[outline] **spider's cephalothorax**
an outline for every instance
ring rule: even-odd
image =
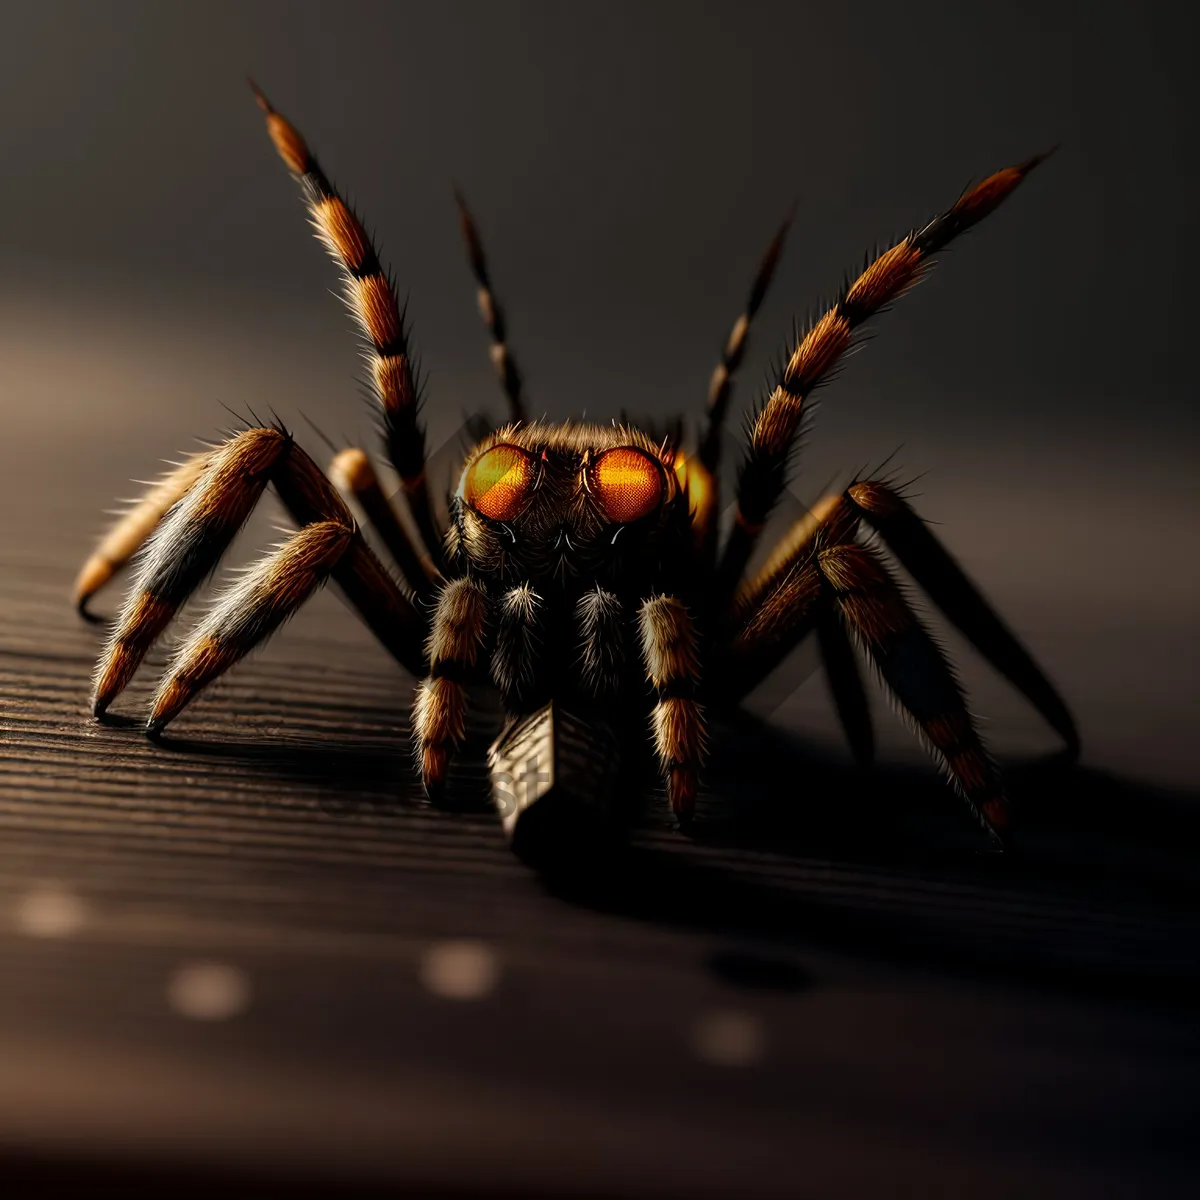
[[[486,438],[468,457],[451,504],[451,526],[447,542],[449,560],[502,583],[537,582],[539,587],[569,592],[597,584],[627,591],[685,564],[691,535],[690,506],[673,468],[675,455],[634,428],[573,423],[553,425],[536,422],[509,426]]]
[[[657,664],[651,678],[672,679],[673,694],[660,696],[661,720],[671,716],[672,792],[693,794],[701,741],[694,629],[681,600],[691,593],[693,557],[692,524],[688,492],[677,474],[675,453],[631,426],[528,422],[499,429],[470,451],[450,505],[450,526],[446,542],[448,570],[457,577],[442,591],[429,647],[432,674],[419,695],[417,729],[426,780],[440,779],[444,742],[439,733],[442,710],[453,713],[457,741],[463,695],[459,682],[471,674],[468,662],[455,657],[453,640],[473,618],[476,636],[469,653],[481,646],[506,708],[516,715],[556,699],[593,708],[633,701],[645,693],[638,643],[647,638]],[[654,640],[661,629],[685,641]]]
[[[906,599],[880,550],[859,537],[872,532],[985,657],[1017,686],[1075,752],[1079,744],[1072,717],[1040,669],[904,498],[884,481],[863,479],[820,501],[789,530],[755,573],[747,570],[766,520],[778,500],[813,391],[852,345],[857,328],[920,279],[932,255],[997,207],[1042,159],[998,171],[961,195],[954,205],[877,256],[788,350],[771,392],[751,420],[747,449],[732,489],[734,523],[722,544],[717,527],[721,434],[748,331],[779,259],[787,223],[773,239],[714,374],[703,424],[696,436],[655,440],[632,426],[531,422],[474,221],[458,196],[463,233],[512,422],[486,436],[467,456],[444,521],[430,497],[405,315],[370,239],[292,125],[255,92],[275,146],[303,189],[317,234],[343,270],[346,298],[365,336],[385,442],[416,537],[407,531],[363,450],[338,452],[327,477],[281,426],[248,429],[183,461],[111,529],[81,571],[75,594],[80,609],[142,545],[132,587],[95,673],[94,711],[102,717],[180,607],[211,571],[269,483],[300,526],[295,535],[229,587],[176,653],[153,702],[147,729],[157,734],[205,687],[278,627],[330,577],[387,650],[419,680],[412,729],[421,777],[431,794],[443,787],[453,750],[464,740],[468,687],[490,679],[516,722],[493,751],[493,787],[499,789],[496,763],[532,745],[528,714],[566,707],[563,730],[604,726],[611,740],[582,738],[598,756],[633,714],[647,721],[672,809],[682,822],[693,814],[708,709],[736,706],[805,636],[816,636],[838,711],[857,759],[872,757],[873,736],[855,648],[864,653],[998,845],[1011,824],[1003,788],[947,660]],[[396,563],[398,580],[368,545],[342,494],[352,500]]]

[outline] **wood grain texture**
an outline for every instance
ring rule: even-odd
[[[76,620],[65,600],[72,564],[44,543],[8,557],[0,584],[0,956],[0,1139],[11,1171],[46,1179],[77,1168],[148,1188],[184,1165],[233,1180],[346,1188],[390,1181],[428,1192],[851,1195],[935,1176],[952,1193],[1069,1195],[1181,1186],[1197,1165],[1184,1115],[1196,1095],[1199,914],[1189,858],[1171,843],[1196,829],[1185,807],[1085,772],[1026,770],[1014,791],[1041,804],[1023,859],[999,864],[973,855],[972,832],[924,771],[858,778],[823,755],[751,726],[728,732],[703,805],[708,835],[692,843],[669,831],[662,803],[652,804],[631,852],[605,879],[543,883],[512,859],[482,793],[482,770],[463,764],[453,812],[429,809],[412,776],[406,714],[412,686],[331,596],[322,597],[275,643],[194,707],[161,747],[130,727],[97,725],[86,715],[87,681],[100,633]],[[224,1024],[185,1022],[163,999],[171,970],[193,959],[235,964],[252,982],[249,1010]],[[494,949],[502,968],[496,993],[471,1005],[436,999],[417,982],[422,953],[439,938],[476,938]],[[746,1014],[762,1033],[761,1061],[727,1068],[696,1060],[696,1024],[724,1011]],[[28,937],[18,919],[23,899],[53,880],[87,906],[77,934],[57,939]],[[121,709],[144,707],[155,673],[144,669]],[[476,749],[490,735],[486,713],[474,728]]]
[[[482,755],[496,716],[478,709],[445,811],[426,805],[411,770],[408,680],[330,591],[318,597],[270,644],[200,699],[156,747],[131,724],[96,725],[87,713],[90,673],[104,633],[71,612],[69,587],[111,495],[219,420],[211,396],[280,392],[331,429],[346,410],[340,372],[290,328],[264,348],[260,316],[240,342],[214,319],[155,330],[96,305],[97,318],[7,310],[0,337],[12,426],[0,454],[0,1076],[0,1177],[112,1183],[153,1196],[180,1189],[347,1194],[352,1188],[491,1195],[892,1195],[905,1191],[978,1197],[1194,1194],[1198,1170],[1192,1121],[1200,1075],[1200,901],[1197,798],[1097,770],[1006,763],[1023,828],[1012,859],[980,858],[978,832],[927,763],[859,775],[826,745],[804,743],[752,720],[718,731],[694,841],[673,833],[661,798],[649,805],[629,853],[596,875],[542,881],[512,858],[483,790]],[[1133,654],[1096,656],[1143,615],[1130,592],[1106,594],[1112,625],[1084,629],[1075,602],[1104,578],[1097,550],[1094,575],[1057,575],[1026,584],[1059,622],[1037,648],[1088,668],[1064,689],[1081,710],[1085,743],[1101,757],[1129,719]],[[249,1007],[225,1022],[184,1020],[166,1001],[172,973],[197,960],[233,965],[250,981]],[[501,972],[494,992],[474,1002],[442,1000],[421,983],[424,955],[442,939],[471,939],[491,949]],[[80,905],[69,937],[32,936],[28,904],[54,888]],[[142,715],[165,654],[156,652],[115,711]],[[1168,746],[1183,712],[1165,700],[1135,715]],[[274,540],[272,501],[257,513],[233,557]],[[740,1032],[744,1066],[714,1064],[713,1029]],[[1145,628],[1175,648],[1186,603]],[[1023,629],[1044,610],[1001,607]],[[980,574],[1003,586],[1005,566]]]

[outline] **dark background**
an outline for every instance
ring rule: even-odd
[[[229,420],[220,405],[274,407],[309,436],[301,412],[339,436],[370,438],[369,416],[358,398],[356,344],[330,293],[336,276],[310,238],[290,181],[274,159],[242,79],[248,70],[299,125],[377,231],[410,303],[429,384],[431,445],[441,445],[480,404],[499,411],[449,192],[457,179],[478,211],[532,402],[554,417],[699,409],[716,354],[771,230],[798,197],[797,227],[755,335],[735,406],[748,404],[795,316],[804,317],[865,251],[943,208],[967,181],[1057,142],[1062,151],[993,219],[946,255],[934,278],[875,325],[877,335],[826,394],[797,491],[806,500],[835,477],[889,456],[920,482],[921,505],[1038,650],[1077,706],[1093,760],[1180,784],[1193,780],[1186,743],[1200,709],[1190,620],[1200,592],[1194,545],[1196,411],[1189,335],[1196,323],[1195,98],[1188,65],[1194,22],[1167,6],[567,5],[201,5],[8,6],[0,46],[0,297],[7,477],[24,498],[54,513],[78,558],[122,482]],[[1002,688],[980,692],[980,706],[1014,739],[1021,711]],[[96,472],[86,490],[64,496],[56,470]],[[791,716],[823,723],[824,699]]]
[[[0,547],[0,854],[6,903],[45,879],[69,882],[103,915],[80,957],[8,932],[0,1145],[40,1161],[53,1150],[230,1163],[260,1157],[460,1186],[733,1189],[736,1181],[841,1194],[895,1183],[1093,1195],[1182,1182],[1196,1164],[1175,1117],[1195,1101],[1197,604],[1194,361],[1196,314],[1195,18],[1176,5],[144,5],[7,5],[0,14],[0,499],[7,517]],[[371,441],[371,415],[356,393],[357,351],[324,260],[242,79],[249,71],[298,126],[378,234],[414,314],[433,447],[481,405],[500,412],[450,195],[458,181],[478,214],[533,406],[555,417],[700,411],[712,366],[769,235],[794,199],[797,221],[734,400],[744,407],[789,331],[871,249],[945,207],[968,181],[1058,142],[1061,151],[874,328],[876,335],[825,394],[795,492],[800,499],[895,450],[926,514],[1048,668],[1080,718],[1083,770],[1032,776],[1020,763],[1054,745],[1022,703],[952,638],[977,710],[1033,815],[1032,860],[999,874],[937,840],[953,810],[910,737],[879,702],[885,768],[834,833],[769,835],[754,849],[688,847],[650,819],[664,884],[581,905],[544,893],[508,856],[490,815],[431,815],[412,794],[404,732],[409,687],[329,594],[179,725],[198,744],[162,751],[87,722],[85,700],[98,637],[69,612],[69,584],[115,497],[247,407],[276,409],[317,452],[301,413],[340,439]],[[802,654],[750,707],[811,744],[821,768],[755,736],[716,773],[716,792],[760,789],[773,772],[821,808],[848,802],[842,753],[821,681]],[[182,948],[248,964],[262,998],[220,1050],[139,1007]],[[415,948],[432,936],[479,936],[496,945],[516,981],[478,1025],[454,1025],[405,992]],[[729,1085],[672,1060],[674,1020],[714,996],[756,1010],[781,1052],[760,1075]],[[764,943],[819,986],[730,998],[707,964],[721,947]],[[580,1170],[511,1116],[481,1136],[483,1113],[520,1102],[580,1151]],[[875,821],[910,802],[929,818],[895,842],[870,839]],[[267,543],[279,513],[264,505],[237,554]]]

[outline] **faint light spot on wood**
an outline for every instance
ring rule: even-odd
[[[77,894],[56,884],[44,883],[35,886],[18,898],[15,916],[18,931],[29,936],[44,938],[64,938],[76,933],[85,922],[87,914],[86,905]]]
[[[496,955],[485,943],[468,940],[436,942],[425,953],[419,965],[419,979],[426,989],[439,997],[456,1000],[474,1000],[483,998],[493,991],[498,982],[500,971]]]
[[[185,965],[174,972],[168,982],[167,997],[171,1008],[180,1015],[195,1020],[215,1021],[228,1019],[243,1011],[250,1002],[250,985],[248,976],[238,968],[225,964],[213,962],[197,962]]]
[[[735,1011],[719,1011],[703,1015],[695,1024],[692,1031],[692,1049],[696,1056],[703,1061],[717,1066],[747,1066],[762,1058],[766,1041],[761,1022],[751,1014]]]

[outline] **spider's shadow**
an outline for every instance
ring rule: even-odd
[[[858,769],[741,713],[715,743],[706,818],[693,837],[699,848],[637,837],[619,856],[545,875],[547,888],[565,900],[605,912],[725,936],[758,949],[732,956],[738,972],[765,986],[800,986],[806,978],[795,957],[807,947],[859,954],[1142,1002],[1189,1004],[1200,1000],[1200,796],[1140,785],[1054,757],[1007,768],[1006,776],[1021,824],[1012,850],[995,855],[945,784],[927,769]],[[1127,938],[1131,913],[1146,923]],[[713,969],[727,979],[730,962]]]
[[[1200,797],[1132,782],[1054,758],[1007,767],[1006,775],[1021,824],[1012,851],[996,856],[948,787],[927,768],[855,769],[823,750],[740,713],[719,734],[697,828],[690,838],[666,832],[669,821],[660,799],[628,841],[588,857],[544,864],[539,880],[547,892],[562,901],[623,919],[672,926],[735,943],[739,950],[718,952],[710,965],[721,978],[763,986],[806,986],[807,976],[796,957],[815,947],[1105,994],[1190,1004],[1200,998],[1200,924]],[[330,815],[383,814],[424,804],[403,742],[336,746],[325,740],[214,741],[171,737],[163,746],[188,754],[235,758],[254,773],[316,785],[320,807]],[[460,757],[444,805],[461,813],[489,811],[488,776],[480,764],[492,729],[480,725]],[[1117,944],[1130,910],[1150,919],[1146,945]],[[1024,925],[1010,917],[1014,909],[1027,913]]]

